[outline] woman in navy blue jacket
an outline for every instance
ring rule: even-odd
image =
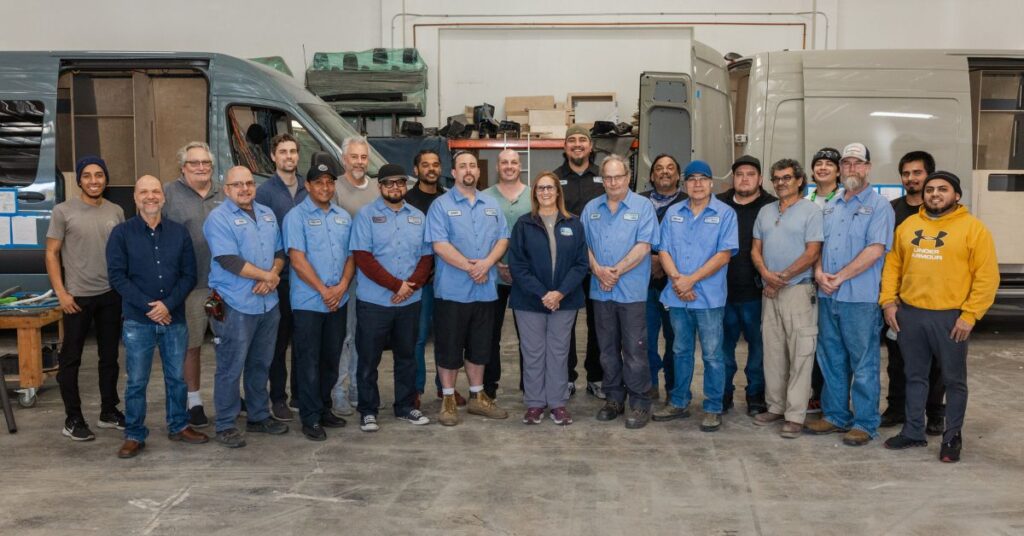
[[[573,419],[565,407],[569,397],[567,359],[570,339],[577,311],[584,306],[583,281],[588,269],[588,252],[582,222],[566,210],[563,191],[556,175],[545,171],[534,182],[531,192],[531,212],[519,218],[512,231],[509,249],[509,266],[512,278],[510,301],[518,328],[523,359],[522,375],[525,401],[528,409],[522,421],[527,424],[539,424],[543,417],[545,408],[549,408],[553,421],[561,426],[571,424]]]

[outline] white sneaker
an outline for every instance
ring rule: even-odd
[[[396,417],[400,420],[403,420],[411,424],[416,425],[426,425],[430,423],[430,420],[419,410],[413,408],[407,415]]]
[[[375,432],[379,430],[379,426],[375,415],[369,414],[367,415],[363,415],[361,419],[360,429],[364,432]]]

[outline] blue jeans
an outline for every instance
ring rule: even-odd
[[[746,395],[751,396],[765,393],[765,381],[763,365],[763,346],[761,328],[762,303],[760,299],[750,301],[726,303],[723,324],[723,350],[725,366],[725,393],[731,396],[735,389],[733,381],[738,368],[736,360],[735,350],[741,334],[748,344],[747,360],[744,371],[747,380]]]
[[[125,365],[127,376],[125,395],[125,439],[144,442],[148,435],[148,429],[144,424],[147,407],[147,390],[152,366],[154,349],[159,347],[166,393],[165,408],[168,433],[179,433],[188,426],[188,414],[186,408],[187,388],[183,378],[183,366],[188,339],[187,326],[184,322],[164,326],[124,319],[122,332],[125,349]]]
[[[646,311],[647,331],[647,353],[652,382],[652,387],[656,388],[659,384],[658,377],[658,372],[664,368],[665,384],[669,390],[673,384],[673,367],[672,358],[674,339],[674,334],[670,320],[669,313],[659,299],[661,292],[660,288],[648,286],[648,291]],[[664,331],[665,347],[664,357],[660,356],[658,352],[659,342],[659,331]]]
[[[825,383],[822,395],[822,410],[827,421],[840,428],[857,428],[876,438],[880,417],[878,408],[880,395],[880,345],[881,313],[877,303],[863,303],[840,302],[830,298],[819,298],[819,330],[816,357],[821,369]],[[849,411],[852,398],[853,412]]]
[[[225,316],[223,322],[211,318],[211,326],[215,335],[216,367],[214,389],[214,403],[216,412],[215,427],[216,433],[237,427],[235,422],[240,411],[239,382],[244,372],[244,386],[248,422],[261,422],[269,418],[268,374],[273,357],[280,314],[277,306],[264,314],[250,315],[236,310],[224,303]]]
[[[416,365],[415,376],[415,388],[417,393],[423,393],[425,389],[426,374],[425,355],[425,349],[430,330],[433,324],[434,296],[433,283],[422,286],[420,314],[417,339],[415,345],[414,353]],[[441,390],[439,384],[437,389]]]
[[[722,349],[724,307],[708,309],[673,308],[669,312],[675,336],[673,347],[673,357],[675,382],[670,394],[670,400],[673,405],[679,407],[686,407],[692,399],[690,387],[694,371],[694,358],[696,337],[699,333],[704,371],[703,385],[704,395],[703,410],[708,413],[722,413],[725,378],[725,367]]]

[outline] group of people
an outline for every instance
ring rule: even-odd
[[[756,425],[779,425],[782,438],[842,432],[846,445],[864,445],[877,436],[879,426],[904,424],[884,445],[896,449],[927,445],[925,434],[942,434],[941,460],[958,461],[966,396],[966,351],[971,328],[992,304],[999,280],[993,242],[986,228],[961,205],[960,178],[936,168],[931,154],[915,150],[899,162],[906,195],[890,203],[869,185],[870,151],[860,142],[814,154],[809,178],[797,160],[781,159],[768,168],[776,198],[764,190],[760,160],[744,155],[732,163],[731,188],[716,196],[714,175],[708,163],[695,159],[682,168],[672,155],[659,155],[651,162],[651,191],[633,193],[629,160],[612,153],[596,166],[590,131],[574,125],[566,132],[564,165],[523,184],[518,152],[507,148],[497,156],[498,183],[480,192],[481,169],[474,153],[456,152],[452,157],[453,188],[442,188],[440,154],[424,149],[414,158],[412,186],[403,167],[387,163],[374,179],[367,175],[369,146],[363,137],[345,140],[340,163],[329,153],[313,153],[306,175],[298,174],[299,144],[285,133],[270,141],[276,174],[258,188],[247,167],[227,169],[221,190],[212,180],[212,157],[205,143],[189,143],[178,154],[183,176],[165,185],[151,175],[137,179],[134,196],[138,214],[126,221],[122,209],[103,198],[108,172],[101,158],[83,157],[75,168],[81,194],[55,207],[47,242],[47,267],[66,319],[58,378],[67,414],[63,434],[78,441],[94,438],[81,411],[77,381],[85,332],[96,321],[102,407],[98,426],[125,430],[119,457],[134,457],[145,445],[146,390],[155,347],[163,360],[168,438],[203,444],[208,422],[199,393],[199,352],[210,321],[216,355],[214,394],[216,440],[229,448],[246,445],[237,417],[245,412],[247,433],[285,434],[296,407],[304,436],[319,442],[357,410],[361,431],[379,430],[378,371],[383,351],[390,348],[394,359],[394,416],[416,426],[431,422],[419,408],[426,383],[425,344],[433,333],[440,425],[459,425],[461,411],[497,420],[509,416],[496,402],[502,374],[500,344],[506,308],[512,308],[518,341],[526,424],[574,422],[567,404],[576,391],[576,321],[579,308],[587,311],[586,392],[605,401],[595,417],[604,422],[623,416],[627,429],[690,416],[697,339],[703,364],[702,431],[715,432],[734,403],[737,340],[747,340],[745,407]],[[880,416],[880,337],[889,346],[889,408]],[[124,415],[117,409],[118,338],[124,339],[128,377]],[[468,400],[455,390],[460,368],[469,380]],[[659,375],[664,377],[665,403],[660,402]],[[819,406],[822,419],[805,420]]]

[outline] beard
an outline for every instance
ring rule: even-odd
[[[394,203],[398,203],[403,199],[403,195],[400,193],[394,193],[389,191],[388,193],[383,193],[382,196],[387,202]]]
[[[854,191],[858,190],[865,184],[865,180],[861,177],[854,175],[849,175],[841,178],[841,182],[844,188],[849,191],[854,189]]]
[[[470,174],[466,174],[460,179],[460,183],[464,186],[469,187],[475,186],[476,182],[477,182],[478,178]]]
[[[947,212],[956,206],[957,200],[954,198],[948,202],[934,209],[932,208],[931,203],[926,203],[926,211],[928,215],[933,216],[938,216],[943,214]]]
[[[366,170],[359,168],[352,168],[350,172],[353,179],[357,181],[362,181],[366,174]]]
[[[423,175],[419,180],[425,183],[430,185],[438,183],[439,176],[436,174],[428,173]]]
[[[582,167],[587,161],[587,157],[569,157],[569,160],[573,166]]]

